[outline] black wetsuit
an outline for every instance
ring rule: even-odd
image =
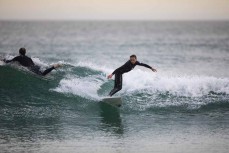
[[[39,75],[45,76],[45,75],[49,73],[54,69],[56,68],[52,67],[47,69],[43,72],[40,71],[40,67],[34,64],[34,63],[31,58],[28,57],[23,55],[19,55],[21,56],[18,56],[14,58],[11,60],[7,60],[4,62],[8,63],[13,61],[17,61],[18,62],[23,66],[27,67],[33,72]]]
[[[115,82],[114,87],[109,94],[109,96],[115,95],[114,94],[122,89],[122,74],[125,73],[126,73],[132,70],[136,65],[143,66],[147,68],[151,69],[152,67],[146,64],[142,63],[141,63],[137,61],[136,62],[135,64],[132,64],[130,60],[128,61],[122,66],[116,69],[112,74],[115,75]]]

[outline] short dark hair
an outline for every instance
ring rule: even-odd
[[[134,54],[130,56],[130,58],[134,58],[137,59],[137,56]]]
[[[26,49],[25,48],[21,48],[20,47],[19,52],[21,55],[25,55],[26,53]]]

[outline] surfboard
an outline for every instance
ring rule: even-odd
[[[4,61],[4,57],[0,55],[0,66],[4,66],[6,63]]]
[[[5,62],[1,60],[0,61],[0,66],[6,65],[5,64]]]
[[[103,97],[102,100],[102,102],[106,103],[113,106],[120,107],[122,105],[122,101],[121,97]]]

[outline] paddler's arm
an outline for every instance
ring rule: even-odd
[[[3,61],[6,63],[15,62],[13,61],[18,61],[18,56],[16,57],[12,58],[14,59],[8,60],[4,59]]]

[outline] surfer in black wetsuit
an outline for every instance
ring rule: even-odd
[[[157,72],[157,70],[146,64],[142,63],[140,63],[137,59],[136,55],[131,55],[130,58],[130,60],[128,61],[122,66],[116,69],[112,74],[108,75],[108,79],[112,78],[113,75],[115,75],[115,82],[114,87],[109,94],[109,96],[115,95],[114,94],[122,89],[122,74],[125,73],[126,73],[132,70],[136,65],[143,66],[150,69],[154,72]]]
[[[42,72],[41,70],[40,72],[40,67],[34,64],[34,61],[33,63],[32,59],[25,55],[26,54],[26,50],[25,48],[21,48],[20,47],[19,52],[20,55],[15,57],[11,60],[5,60],[4,58],[4,62],[6,63],[13,62],[17,61],[18,62],[23,66],[26,67],[33,72],[39,75],[40,75],[44,76],[52,71],[52,70],[57,68],[61,66],[60,64],[55,64],[51,67]]]

